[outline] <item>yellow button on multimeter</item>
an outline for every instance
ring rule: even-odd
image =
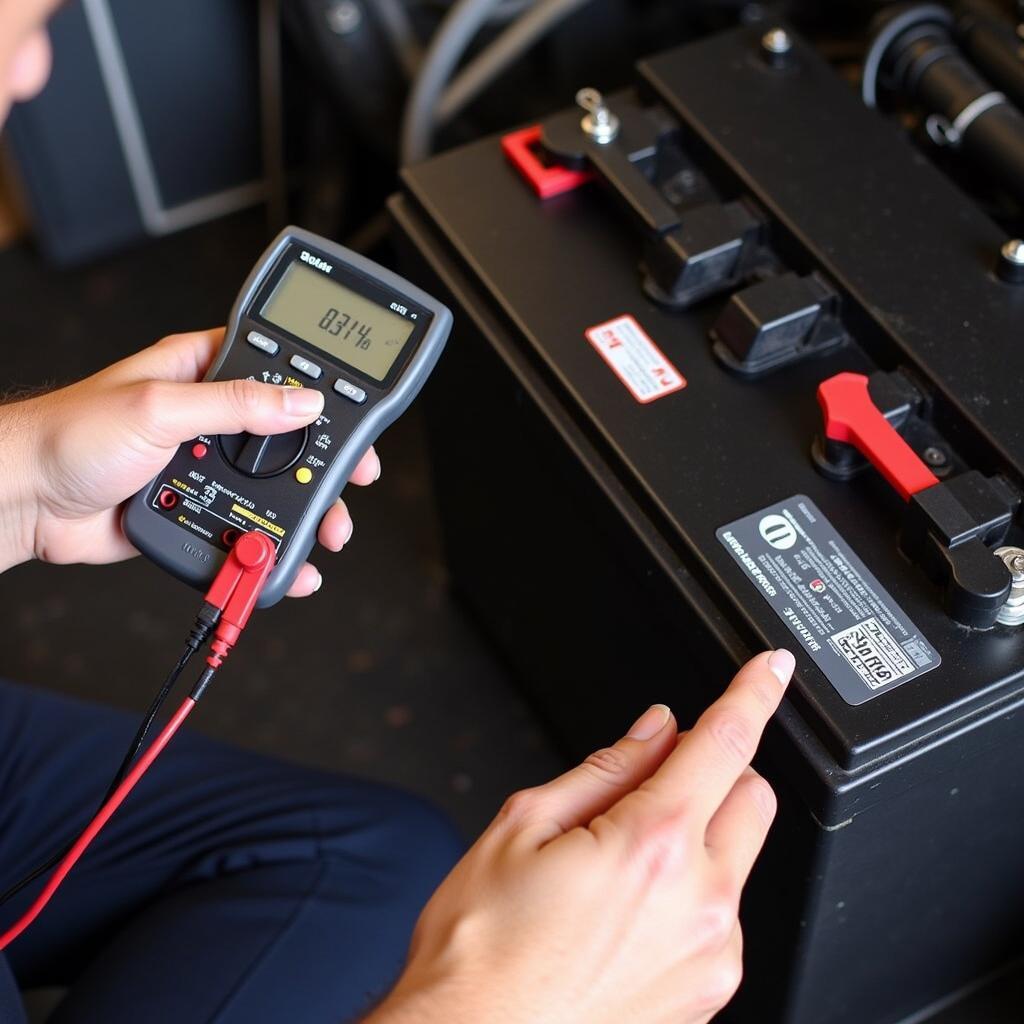
[[[295,472],[295,479],[301,484],[308,484],[313,478],[313,471],[307,467],[300,467]]]

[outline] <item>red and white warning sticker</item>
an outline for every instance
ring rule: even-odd
[[[587,329],[585,333],[588,340],[638,401],[645,404],[684,388],[687,382],[633,317],[624,315]]]

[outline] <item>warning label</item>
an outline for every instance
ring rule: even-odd
[[[936,668],[942,662],[939,655],[811,501],[806,496],[796,496],[717,530],[718,538],[847,703],[857,705]]]
[[[585,333],[588,340],[638,401],[644,405],[686,387],[686,380],[665,356],[649,336],[632,316],[624,315],[588,329]]]

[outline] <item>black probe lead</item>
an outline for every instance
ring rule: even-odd
[[[109,799],[105,801],[83,831],[71,845],[32,904],[0,936],[0,951],[4,949],[28,928],[45,908],[73,868],[108,822],[173,738],[196,705],[216,671],[216,666],[209,666],[204,670],[189,696],[184,699],[178,709],[165,724],[160,733],[145,750]]]
[[[66,849],[0,895],[0,905],[51,867],[55,869],[31,905],[0,937],[0,950],[4,949],[32,924],[94,840],[175,735],[203,695],[220,666],[230,653],[245,627],[276,561],[274,544],[265,534],[253,530],[238,539],[218,573],[192,626],[185,650],[165,681],[146,714],[105,799],[84,830]],[[207,642],[212,632],[213,638],[207,663],[190,692],[149,745],[142,751],[145,738],[160,709],[191,656]]]
[[[192,656],[202,647],[219,618],[219,611],[206,603],[198,615],[185,648],[174,667],[165,679],[160,689],[147,710],[133,739],[98,808],[102,809],[128,774],[162,708]],[[72,840],[0,895],[0,907],[45,873],[58,865],[69,852],[74,844]]]

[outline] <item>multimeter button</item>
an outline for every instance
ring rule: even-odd
[[[291,357],[289,364],[292,368],[315,380],[320,378],[322,374],[322,370],[320,366],[296,354]]]
[[[251,330],[247,336],[247,340],[249,344],[265,353],[269,356],[276,356],[280,350],[278,343],[258,332]]]
[[[366,399],[366,394],[364,390],[354,385],[349,382],[339,378],[335,383],[333,389],[335,392],[358,404],[362,404]]]
[[[202,459],[208,454],[208,447],[203,443],[199,442],[192,446],[192,455],[197,459]]]
[[[309,484],[313,478],[313,472],[307,467],[302,466],[295,471],[295,479],[301,484]]]

